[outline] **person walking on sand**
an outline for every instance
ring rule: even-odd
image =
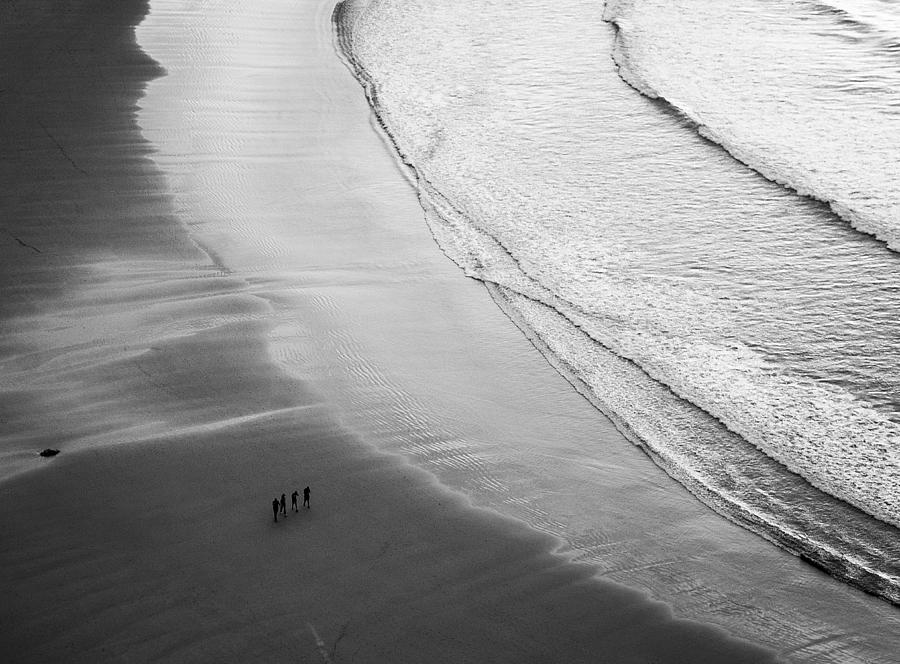
[[[277,498],[275,498],[272,502],[273,511],[274,515],[274,520],[277,524],[278,517],[279,507],[279,502]]]
[[[291,496],[292,500],[292,509],[294,512],[298,512],[298,491],[295,490],[292,494]]]
[[[286,498],[284,493],[282,493],[280,501],[280,506],[281,512],[285,517],[286,515]]]
[[[310,509],[310,487],[307,486],[303,491],[304,498],[303,499],[303,505]]]

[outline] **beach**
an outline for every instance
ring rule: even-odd
[[[842,584],[713,513],[670,479],[550,366],[477,281],[467,279],[435,246],[409,175],[385,139],[334,40],[331,2],[243,4],[82,1],[51,9],[14,1],[0,10],[0,52],[8,65],[1,87],[3,220],[0,224],[0,285],[2,292],[0,487],[0,653],[11,662],[198,661],[565,662],[889,662],[896,650],[896,608]],[[311,506],[273,520],[271,500],[311,487]],[[576,536],[589,540],[596,555],[579,557]],[[44,447],[62,450],[47,460],[36,455]]]

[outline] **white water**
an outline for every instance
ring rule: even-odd
[[[619,3],[604,12],[600,3],[575,0],[554,3],[465,0],[447,6],[424,1],[376,0],[351,5],[344,16],[352,56],[374,88],[375,106],[404,160],[415,169],[433,233],[442,247],[468,274],[496,285],[494,296],[564,374],[581,387],[669,472],[714,509],[844,579],[894,601],[900,600],[897,529],[900,519],[900,453],[895,372],[900,356],[893,328],[900,305],[899,258],[883,244],[852,228],[850,222],[891,242],[896,124],[891,88],[878,82],[890,73],[890,51],[841,33],[859,29],[808,3],[741,2]],[[833,202],[844,218],[796,190]],[[750,169],[700,134],[713,138],[760,172]],[[656,100],[638,94],[619,79],[613,53],[628,82]]]
[[[858,228],[881,238],[896,250],[900,237],[900,198],[894,186],[900,176],[898,123],[900,102],[896,92],[900,81],[900,13],[891,3],[875,0],[713,3],[701,0],[678,0],[674,2],[617,0],[608,4],[606,14],[620,29],[617,59],[626,77],[647,93],[665,99],[702,127],[704,134],[771,179],[831,204],[834,210]]]

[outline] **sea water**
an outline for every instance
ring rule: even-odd
[[[414,174],[431,231],[442,248],[468,275],[486,282],[496,300],[560,371],[671,475],[714,510],[859,587],[900,604],[900,406],[900,347],[895,329],[900,303],[900,196],[895,186],[900,180],[900,9],[882,0],[815,2],[680,0],[519,0],[346,0],[338,10],[341,40],[391,141]]]

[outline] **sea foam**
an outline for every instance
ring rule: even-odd
[[[433,233],[444,251],[470,275],[490,284],[497,301],[530,336],[550,361],[666,470],[717,511],[845,579],[892,600],[899,601],[895,527],[900,523],[900,491],[896,488],[898,431],[889,400],[873,398],[893,389],[865,379],[871,362],[887,361],[861,345],[867,339],[890,338],[883,312],[899,305],[891,255],[840,224],[825,210],[758,176],[697,135],[693,116],[642,99],[620,83],[613,63],[598,56],[616,45],[616,34],[587,3],[571,1],[550,9],[532,1],[512,7],[469,2],[470,8],[376,0],[342,15],[342,40],[397,151],[413,172]],[[848,354],[861,356],[845,367]]]

